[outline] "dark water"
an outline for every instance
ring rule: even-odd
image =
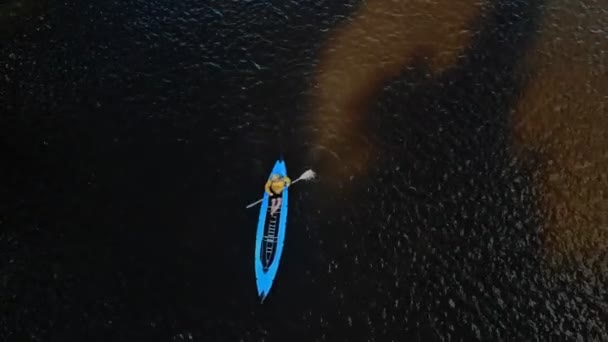
[[[542,260],[543,213],[538,204],[539,191],[531,176],[537,162],[535,155],[518,155],[512,151],[510,114],[529,76],[517,67],[532,47],[544,8],[542,3],[503,2],[480,20],[474,40],[454,67],[431,79],[424,62],[415,62],[387,84],[371,103],[364,124],[332,138],[328,153],[314,153],[316,125],[311,100],[318,53],[334,26],[350,19],[357,3],[241,1],[133,1],[63,2],[23,18],[0,47],[0,151],[3,159],[0,168],[0,338],[9,341],[256,341],[549,340],[608,340],[606,276],[584,269],[549,269]],[[252,259],[257,212],[243,207],[260,196],[265,178],[281,152],[294,179],[308,167],[318,171],[320,181],[293,187],[285,253],[271,295],[263,305],[257,301]],[[364,174],[339,161],[341,154],[363,138],[376,148]]]

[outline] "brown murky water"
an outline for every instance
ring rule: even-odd
[[[608,247],[608,107],[608,32],[608,9],[605,3],[594,1],[572,2],[554,0],[547,3],[536,41],[529,51],[527,58],[520,71],[530,73],[529,82],[517,103],[517,109],[513,114],[513,129],[518,146],[539,154],[543,161],[543,168],[538,170],[536,181],[541,185],[546,224],[546,251],[551,255],[593,264],[596,270],[608,271],[608,259],[604,258]],[[384,86],[384,82],[400,74],[417,59],[421,59],[435,75],[454,65],[472,39],[475,21],[492,7],[488,2],[464,1],[411,1],[378,0],[367,2],[348,20],[335,29],[326,43],[317,72],[315,118],[318,130],[317,147],[322,149],[335,143],[336,139],[361,129],[361,118]],[[339,170],[347,163],[364,175],[372,153],[379,153],[374,143],[364,138],[338,151],[327,170]]]
[[[553,261],[563,264],[586,265],[603,274],[608,274],[608,189],[608,33],[608,9],[606,1],[566,1],[554,0],[548,2],[542,20],[538,41],[529,52],[525,67],[530,71],[530,80],[517,104],[513,130],[521,147],[539,155],[543,166],[536,175],[536,182],[542,186],[542,202],[545,209],[546,234],[545,245],[547,254]]]
[[[342,170],[345,164],[364,174],[374,150],[374,144],[365,138],[346,147],[328,148],[337,145],[341,137],[361,130],[362,118],[384,85],[386,81],[398,75],[414,62],[419,61],[429,66],[432,73],[436,75],[454,64],[471,39],[473,22],[492,6],[489,2],[452,0],[424,1],[371,0],[362,4],[352,17],[334,29],[325,43],[316,72],[314,115],[314,126],[318,128],[316,148],[339,150],[338,156],[332,160],[333,165],[324,167],[324,170]]]

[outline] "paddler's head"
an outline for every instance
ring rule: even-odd
[[[270,179],[272,181],[279,181],[281,177],[277,174],[273,174]]]

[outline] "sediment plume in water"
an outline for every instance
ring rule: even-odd
[[[608,42],[604,28],[608,26],[606,13],[597,2],[589,0],[577,3],[556,0],[547,2],[536,43],[530,47],[528,57],[524,62],[529,81],[516,105],[513,130],[516,137],[516,146],[539,154],[544,165],[536,173],[536,182],[541,188],[540,201],[545,213],[545,252],[555,260],[568,258],[594,263],[607,273],[608,266],[600,253],[608,249],[608,234],[602,227],[608,226],[608,177],[605,171],[608,167],[608,117],[605,113],[608,84],[605,63]],[[399,2],[387,0],[365,2],[352,17],[334,30],[325,43],[316,74],[313,126],[317,128],[313,154],[328,156],[320,166],[323,174],[336,173],[343,176],[364,175],[371,157],[378,149],[365,133],[366,112],[385,82],[403,72],[414,60],[423,61],[435,76],[455,64],[473,37],[473,22],[490,9],[488,2],[460,1],[421,1]]]
[[[364,173],[370,156],[374,149],[374,145],[362,132],[362,121],[371,102],[383,86],[383,82],[398,75],[415,60],[423,61],[435,75],[457,62],[458,58],[473,36],[472,23],[490,6],[485,2],[453,0],[425,1],[413,1],[375,0],[365,2],[352,19],[337,27],[324,44],[316,76],[316,94],[314,106],[314,127],[318,127],[314,153],[334,152],[323,167],[326,172],[343,172],[348,168],[348,175]],[[348,145],[339,143],[348,140]]]
[[[608,85],[607,68],[608,34],[605,30],[608,25],[608,13],[600,2],[588,0],[577,2],[555,0],[547,3],[536,45],[530,48],[526,66],[531,76],[516,109],[514,132],[517,138],[518,146],[538,155],[541,162],[535,181],[541,188],[541,204],[544,209],[545,223],[544,249],[548,257],[557,264],[562,265],[582,262],[608,275],[608,261],[605,256],[608,249],[608,150]]]

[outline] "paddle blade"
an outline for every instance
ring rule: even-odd
[[[316,173],[312,170],[310,169],[306,171],[298,178],[301,180],[310,180],[315,178],[316,177]]]

